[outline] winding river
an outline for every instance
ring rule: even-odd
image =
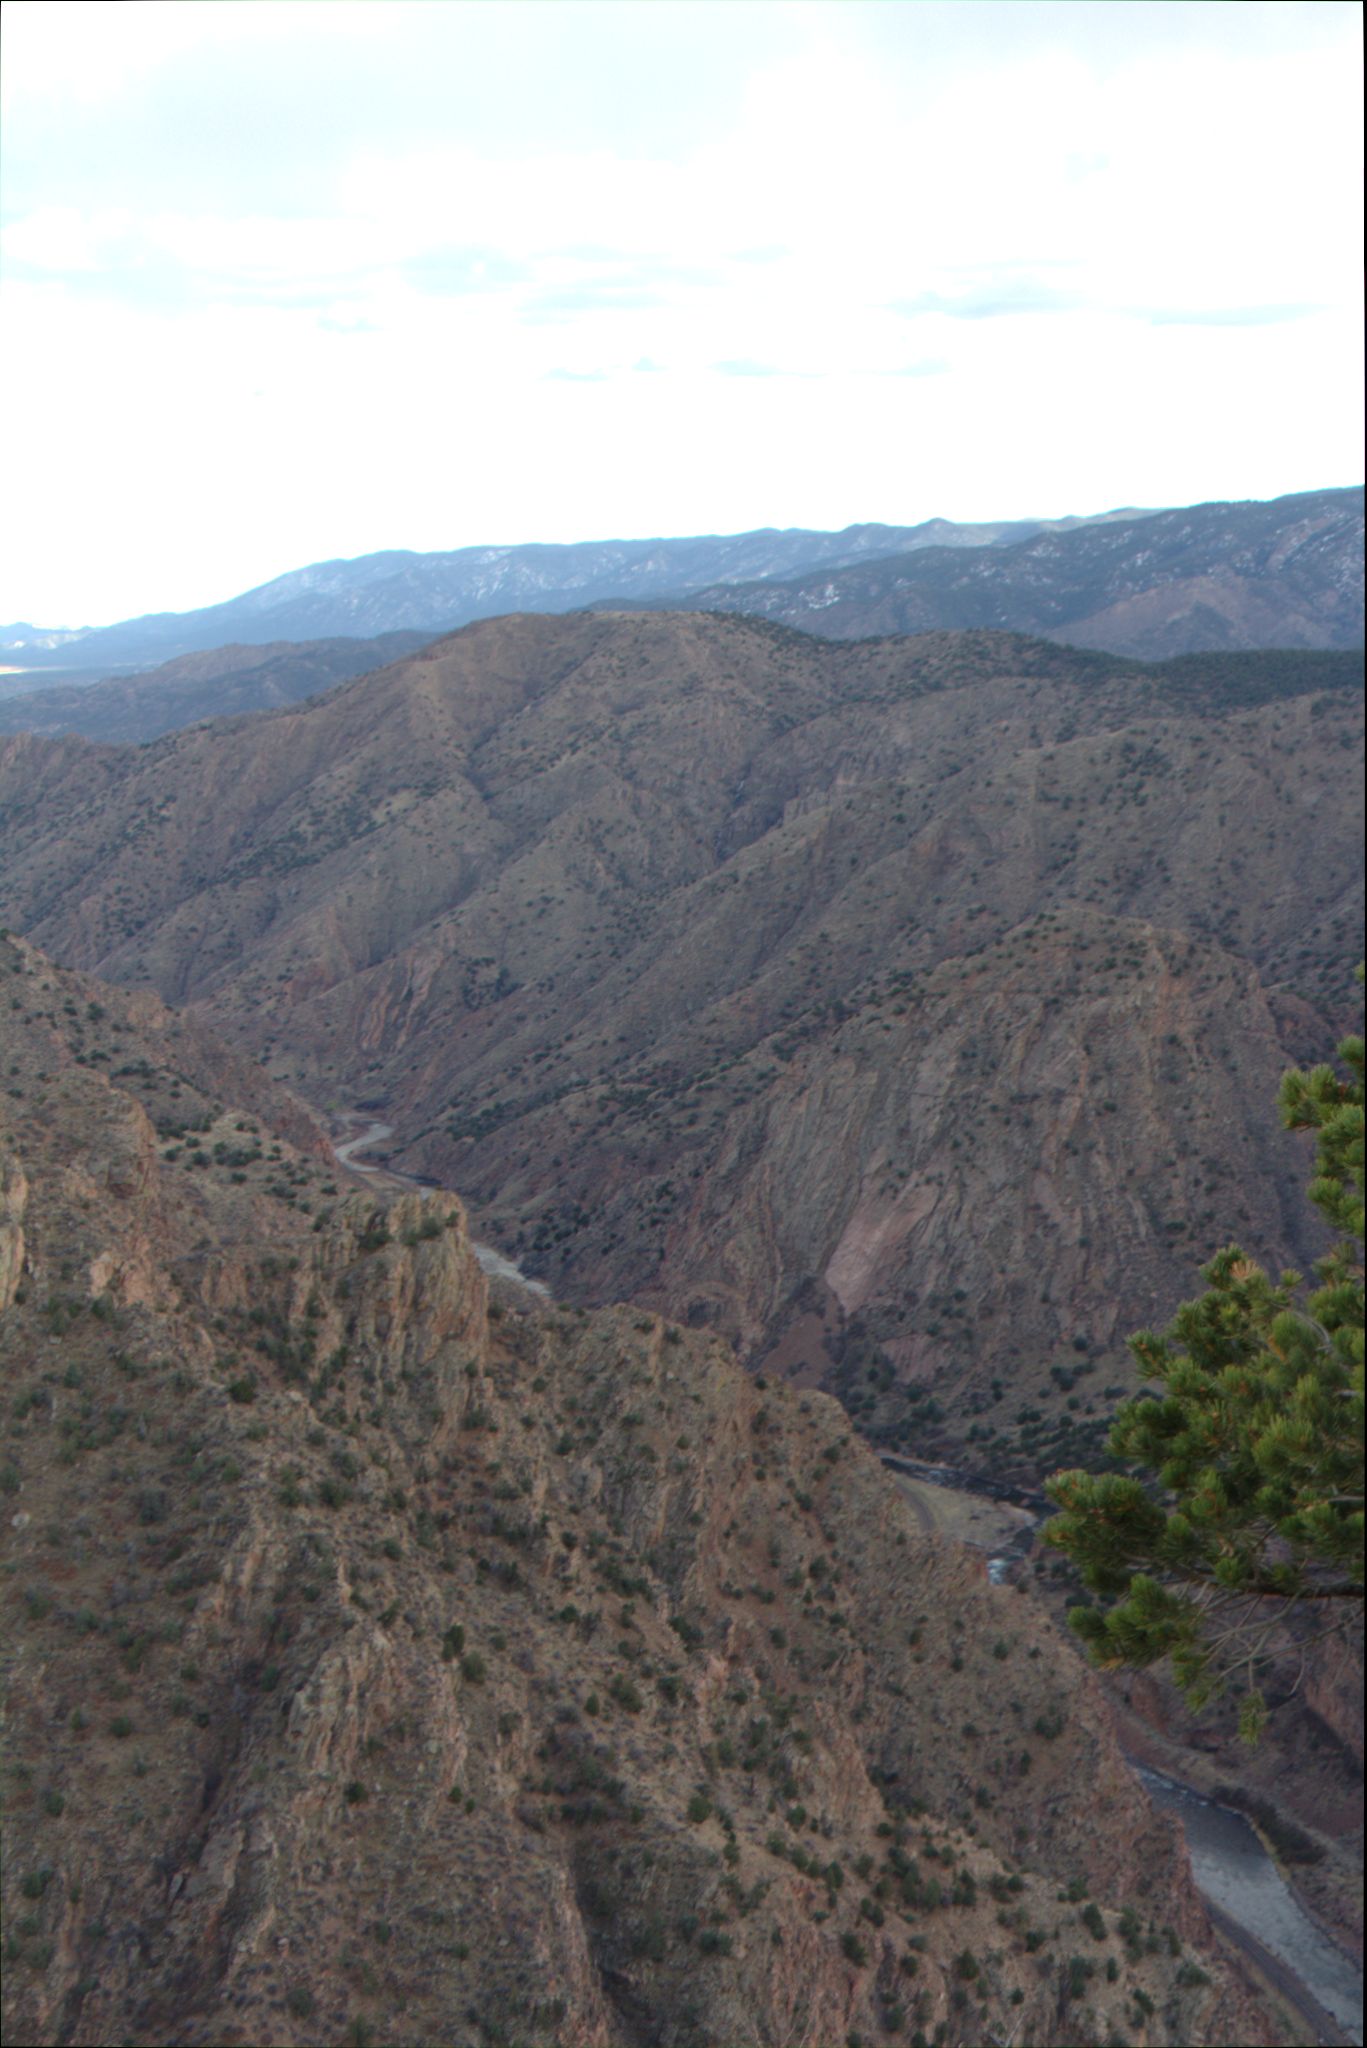
[[[1302,1908],[1244,1816],[1213,1802],[1145,1765],[1134,1766],[1155,1803],[1175,1813],[1183,1825],[1195,1883],[1220,1922],[1252,1940],[1256,1960],[1273,1959],[1313,2003],[1308,2018],[1318,2006],[1358,2048],[1363,2041],[1362,1975]],[[1268,1971],[1276,1983],[1281,1973]]]

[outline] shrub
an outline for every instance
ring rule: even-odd
[[[657,1962],[663,1961],[667,1950],[667,1938],[662,1924],[655,1918],[633,1931],[630,1944],[632,1954],[642,1959]]]
[[[1073,1956],[1068,1961],[1067,1972],[1066,1997],[1077,1999],[1084,1997],[1088,1980],[1094,1975],[1095,1967],[1093,1963],[1081,1957]]]

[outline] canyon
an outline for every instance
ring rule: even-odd
[[[1361,916],[1361,657],[1343,649],[1219,652],[1148,663],[997,630],[824,641],[745,615],[633,611],[489,619],[300,701],[119,746],[42,732],[0,738],[1,1285],[10,1758],[6,2011],[15,2038],[230,2042],[392,2039],[634,2041],[1284,2041],[1338,2023],[1231,1944],[1125,1755],[1271,1828],[1318,1923],[1353,1940],[1360,1655],[1333,1645],[1279,1695],[1260,1757],[1241,1755],[1227,1714],[1196,1725],[1163,1680],[1099,1681],[1066,1637],[1067,1569],[1028,1542],[1044,1474],[1102,1458],[1109,1415],[1137,1384],[1124,1339],[1196,1290],[1199,1261],[1232,1237],[1275,1269],[1320,1254],[1303,1146],[1278,1128],[1276,1080],[1350,1027]]]
[[[1002,634],[934,635],[839,645],[738,617],[582,615],[479,623],[388,668],[273,715],[196,727],[135,750],[19,735],[0,743],[1,915],[65,962],[180,1005],[328,1113],[369,1109],[398,1133],[392,1165],[461,1190],[483,1239],[571,1304],[630,1298],[736,1343],[746,1359],[835,1392],[875,1445],[958,1460],[968,1448],[1025,1478],[1097,1452],[1113,1402],[1133,1387],[1125,1336],[1172,1312],[1208,1251],[1233,1236],[1274,1267],[1317,1255],[1302,1152],[1276,1125],[1275,1084],[1287,1060],[1320,1058],[1351,1019],[1353,951],[1361,917],[1361,666],[1349,653],[1223,655],[1149,667]]]
[[[501,1300],[471,1254],[463,1208],[451,1193],[349,1193],[319,1127],[281,1093],[233,1102],[237,1057],[200,1038],[194,1060],[159,1006],[56,968],[25,942],[0,940],[7,1013],[3,1231],[5,1633],[8,1695],[6,2027],[9,2039],[243,2043],[385,2038],[827,2042],[860,2031],[969,2043],[1012,2033],[1058,2041],[1282,2040],[1285,2023],[1227,1960],[1191,1882],[1180,1839],[1125,1768],[1097,1682],[1039,1612],[960,1550],[931,1541],[833,1400],[743,1375],[718,1340],[634,1307],[586,1313]]]

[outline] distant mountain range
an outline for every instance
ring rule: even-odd
[[[846,639],[947,629],[1004,628],[1147,660],[1187,653],[1273,647],[1321,648],[1357,646],[1363,642],[1363,492],[1359,489],[1328,491],[1251,504],[1217,504],[1123,518],[1061,532],[1044,532],[970,555],[936,546],[777,582],[713,585],[681,600],[689,607],[759,615],[827,637]]]
[[[1163,512],[1120,511],[1076,519],[958,524],[937,518],[912,527],[862,524],[837,532],[767,529],[735,536],[572,544],[475,547],[439,553],[392,551],[301,568],[220,605],[69,632],[26,625],[0,627],[0,661],[26,673],[0,676],[0,699],[33,690],[46,672],[74,687],[211,650],[413,634],[430,638],[491,615],[637,606],[745,611],[838,639],[971,626],[1021,631],[1143,658],[1241,647],[1352,647],[1363,639],[1363,491],[1353,487],[1250,503],[1220,503]],[[282,702],[270,693],[251,700],[231,704],[204,696],[174,721]],[[60,705],[39,716],[47,730]]]
[[[221,604],[190,612],[151,614],[106,627],[74,630],[0,626],[0,656],[26,666],[68,669],[149,664],[234,642],[248,644],[342,636],[367,637],[391,631],[448,631],[479,618],[515,612],[559,612],[606,598],[646,600],[707,586],[788,577],[925,547],[956,548],[1009,544],[1046,530],[1061,530],[1083,522],[1008,521],[965,525],[934,518],[910,528],[865,523],[838,532],[764,529],[735,536],[475,547],[428,553],[394,550],[302,567]]]

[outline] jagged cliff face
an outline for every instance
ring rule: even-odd
[[[14,740],[0,754],[8,842],[5,913],[69,961],[189,1002],[327,1107],[380,1104],[406,1166],[462,1189],[486,1233],[571,1300],[641,1299],[841,1393],[873,1438],[920,1450],[989,1432],[995,1459],[1034,1471],[1087,1454],[1129,1372],[1122,1339],[1190,1293],[1198,1260],[1233,1235],[1274,1266],[1315,1256],[1300,1155],[1277,1130],[1274,1084],[1288,1058],[1322,1058],[1346,1017],[1361,901],[1361,701],[1346,657],[1247,656],[1153,671],[993,633],[831,646],[742,619],[584,617],[490,621],[294,713],[182,734],[140,751]]]
[[[744,1377],[719,1343],[636,1309],[531,1311],[489,1301],[454,1197],[350,1195],[249,1111],[191,1088],[129,1002],[4,941],[0,973],[9,1008],[7,1224],[23,1216],[18,1286],[2,1321],[8,1710],[6,2038],[38,2042],[453,2041],[829,2043],[849,2034],[1088,2041],[1193,2042],[1271,2037],[1217,1960],[1171,1833],[1123,1767],[1095,1684],[1034,1611],[957,1551],[933,1547],[833,1401]],[[191,1131],[157,1126],[174,1085]]]

